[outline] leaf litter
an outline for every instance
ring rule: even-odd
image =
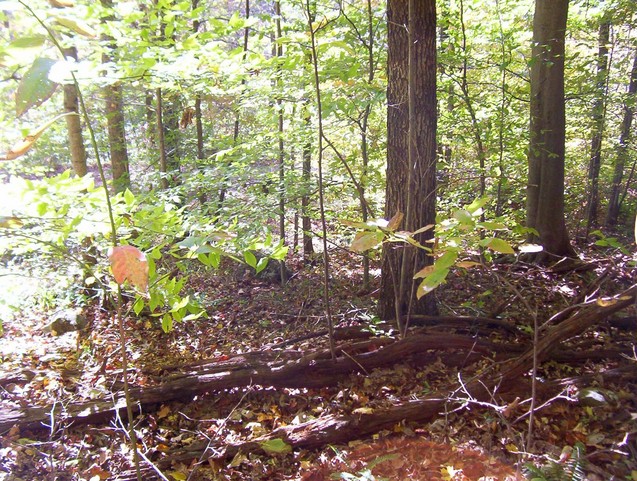
[[[523,479],[521,473],[527,425],[524,419],[516,421],[529,407],[513,405],[511,418],[502,416],[491,406],[468,405],[463,409],[440,413],[438,419],[425,425],[404,423],[344,446],[329,446],[317,451],[298,450],[291,453],[283,441],[268,444],[266,454],[242,453],[227,461],[210,460],[200,465],[192,461],[176,462],[165,474],[168,479],[304,479],[413,479],[452,480]],[[481,373],[485,363],[450,369],[441,358],[423,365],[410,361],[343,379],[337,387],[276,389],[255,385],[199,395],[188,401],[160,403],[156,409],[140,413],[136,419],[140,450],[155,463],[173,450],[204,440],[212,447],[252,440],[273,430],[331,414],[361,413],[428,395],[449,392],[459,379]],[[294,279],[283,287],[253,278],[236,280],[231,273],[197,273],[188,281],[191,290],[204,296],[209,318],[178,323],[171,333],[164,333],[155,319],[127,318],[132,383],[137,386],[153,386],[165,368],[210,359],[222,360],[250,351],[275,349],[282,343],[299,339],[285,348],[310,351],[328,345],[325,337],[303,338],[326,327],[320,288],[321,270],[293,260]],[[25,312],[21,318],[6,322],[0,343],[2,392],[1,410],[26,406],[48,406],[92,399],[108,399],[109,393],[122,387],[118,337],[112,316],[98,306],[88,306],[84,314],[91,319],[91,330],[56,337],[41,330],[47,315]],[[9,481],[24,479],[65,479],[74,480],[131,479],[130,453],[123,428],[116,420],[100,425],[72,426],[60,415],[42,429],[13,428],[2,436],[0,448],[0,480]],[[590,479],[606,479],[607,475],[636,479],[637,387],[629,383],[602,387],[614,395],[595,407],[573,402],[574,396],[563,396],[538,411],[533,427],[534,445],[532,461],[542,465],[558,459],[564,447],[580,442],[586,445]],[[531,318],[524,305],[501,279],[506,276],[543,320],[568,307],[607,266],[600,265],[595,272],[556,274],[539,267],[516,264],[495,266],[487,272],[481,269],[457,269],[437,293],[441,309],[448,315],[497,316],[516,324],[523,340]],[[332,255],[334,278],[331,287],[332,308],[339,328],[374,324],[374,299],[379,279],[373,278],[372,294],[360,294],[362,279],[356,256],[343,253]],[[618,360],[603,359],[582,363],[548,362],[540,366],[539,377],[545,381],[601,371],[617,366]],[[602,324],[587,340],[589,347],[632,345],[634,333]],[[630,281],[618,267],[603,287],[614,294]]]

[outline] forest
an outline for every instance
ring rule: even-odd
[[[637,481],[637,126],[637,3],[625,0],[0,0],[0,480],[150,481],[246,480]]]

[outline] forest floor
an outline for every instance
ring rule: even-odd
[[[528,425],[528,399],[522,399],[514,415],[495,403],[458,403],[430,423],[403,423],[348,444],[286,453],[237,453],[231,460],[179,461],[162,471],[165,480],[306,480],[343,479],[504,480],[523,479],[524,464],[531,462],[555,471],[575,466],[566,460],[569,447],[575,447],[571,459],[581,459],[588,480],[637,480],[637,385],[593,383],[590,396],[578,396],[572,386],[537,411],[531,431]],[[205,441],[216,446],[254,438],[274,429],[325,416],[387,406],[437,393],[451,396],[459,382],[483,371],[487,365],[483,361],[458,368],[446,366],[444,351],[436,362],[422,366],[410,359],[397,359],[393,366],[343,378],[337,387],[313,388],[276,388],[254,385],[198,395],[189,400],[160,403],[136,416],[139,450],[155,464],[175,448]],[[190,365],[202,360],[223,360],[237,354],[280,349],[284,341],[299,339],[284,348],[307,352],[329,346],[325,337],[303,339],[309,334],[326,329],[320,266],[304,266],[297,258],[289,262],[293,277],[284,287],[247,276],[239,278],[231,270],[220,273],[194,272],[188,288],[202,296],[209,318],[180,323],[167,335],[151,318],[126,319],[131,383],[140,387],[154,384],[152,373],[160,373],[165,366]],[[52,406],[99,398],[107,399],[113,387],[121,381],[118,330],[111,314],[97,306],[88,306],[83,313],[90,318],[90,330],[57,336],[43,330],[51,315],[28,313],[5,321],[0,344],[0,380],[11,380],[0,384],[0,411],[7,406]],[[629,256],[616,252],[589,251],[590,270],[562,273],[522,263],[500,263],[488,269],[458,270],[436,294],[443,315],[497,317],[516,327],[516,341],[530,347],[534,314],[540,325],[568,306],[582,302],[584,292],[593,297],[617,294],[633,283]],[[101,425],[69,425],[62,416],[51,415],[48,425],[38,429],[15,427],[0,435],[0,481],[131,479],[131,453],[120,419]],[[366,325],[373,334],[378,269],[373,267],[371,289],[363,291],[359,257],[343,251],[334,251],[330,301],[335,323],[340,327]],[[604,371],[622,365],[636,366],[634,323],[617,329],[603,319],[585,338],[589,349],[625,348],[627,355],[593,360],[551,361],[541,364],[537,376],[542,382]],[[636,319],[635,306],[618,313],[625,320]],[[564,474],[551,477],[546,471],[544,479],[585,479]],[[457,328],[437,326],[435,332],[456,332]],[[160,475],[145,470],[144,479],[161,479]],[[502,334],[495,329],[490,337],[496,340]],[[588,288],[601,278],[596,290]]]

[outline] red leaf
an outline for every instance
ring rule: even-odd
[[[111,248],[108,255],[115,280],[118,284],[122,284],[124,281],[128,281],[138,289],[143,292],[147,291],[149,274],[148,265],[145,254],[135,247],[126,245]]]

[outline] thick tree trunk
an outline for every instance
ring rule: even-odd
[[[111,164],[114,187],[116,192],[121,192],[131,187],[130,180],[129,165],[126,141],[125,126],[125,122],[123,112],[123,99],[121,85],[117,84],[113,84],[104,88],[104,95],[106,102],[106,112]]]
[[[83,140],[80,115],[69,115],[65,117],[67,126],[69,145],[71,156],[71,162],[74,172],[77,176],[82,177],[87,174],[87,156]],[[64,85],[64,108],[65,112],[79,114],[78,92],[75,84]],[[77,51],[75,47],[69,47],[64,50],[65,57],[70,57],[77,61]]]
[[[616,226],[618,219],[621,205],[620,198],[621,187],[624,171],[626,161],[628,157],[629,145],[631,141],[631,132],[635,107],[634,104],[637,97],[637,49],[636,49],[626,98],[624,102],[624,114],[620,134],[619,144],[617,148],[614,170],[612,189],[609,200],[606,222],[606,226]]]
[[[403,229],[413,231],[435,222],[435,184],[437,115],[436,94],[436,15],[435,2],[431,0],[417,2],[413,1],[391,0],[388,5],[389,50],[388,55],[388,125],[387,180],[385,213],[388,218],[401,211],[405,215]],[[436,310],[435,300],[430,294],[417,302],[415,295],[416,286],[412,276],[433,260],[423,251],[410,246],[393,243],[384,247],[379,314],[382,319],[396,318],[402,330],[407,323],[402,317],[409,314],[434,314]],[[424,245],[431,234],[431,229],[417,239]]]
[[[568,0],[536,0],[533,30],[531,77],[530,142],[528,157],[527,216],[527,226],[536,230],[538,235],[530,235],[530,241],[542,245],[544,250],[538,257],[539,261],[547,260],[549,255],[575,257],[575,252],[570,243],[565,223],[564,207],[565,115],[564,82],[564,45],[568,6]]]
[[[608,63],[608,47],[610,32],[610,22],[602,20],[599,27],[599,46],[597,63],[596,95],[594,102],[592,114],[593,126],[592,130],[591,149],[588,172],[589,188],[587,203],[586,220],[586,236],[588,237],[590,230],[597,226],[597,222],[599,202],[599,175],[601,164],[601,154],[605,115],[605,105]]]
[[[111,165],[113,182],[115,191],[120,192],[130,188],[130,178],[125,129],[125,121],[123,111],[123,98],[121,86],[117,81],[106,86],[103,91],[104,96]],[[105,64],[112,62],[112,54],[106,51],[102,56],[102,62]],[[102,6],[109,9],[113,9],[113,4],[112,0],[101,0]],[[111,49],[115,49],[113,37],[105,36],[102,39],[109,44]]]

